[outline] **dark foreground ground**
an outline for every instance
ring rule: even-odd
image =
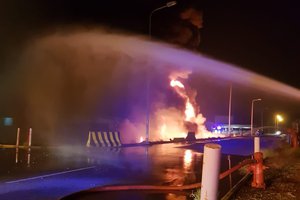
[[[251,188],[251,182],[252,176],[231,199],[236,200],[295,200],[300,200],[300,148],[294,149],[284,146],[271,153],[265,151],[265,154],[270,154],[264,163],[269,168],[264,171],[265,176],[266,190]]]

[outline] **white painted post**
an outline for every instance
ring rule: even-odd
[[[18,163],[19,157],[19,148],[17,146],[16,150],[15,159],[15,163]]]
[[[31,153],[31,149],[29,146],[27,154],[27,166],[30,167]]]
[[[32,128],[29,128],[28,139],[28,147],[31,147],[32,139]]]
[[[17,134],[16,143],[16,147],[19,147],[19,143],[20,133],[20,128],[17,128]]]
[[[231,157],[232,156],[228,155],[228,165],[229,169],[233,168],[231,166]],[[230,190],[232,187],[232,178],[231,174],[229,174],[229,178]]]
[[[86,147],[90,147],[91,145],[91,132],[89,131],[88,135],[88,139],[86,145]]]
[[[210,143],[212,144],[205,144],[204,149],[203,165],[202,170],[202,179],[201,184],[202,182],[201,191],[201,200],[217,200],[218,198],[218,194],[219,174],[220,168],[221,150],[221,146],[218,144],[214,144]]]
[[[260,152],[260,137],[254,137],[254,153],[259,152]]]

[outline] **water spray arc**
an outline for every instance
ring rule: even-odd
[[[109,78],[103,77],[99,78],[99,74],[106,74],[107,70],[113,67],[116,80],[123,77],[123,71],[135,71],[127,76],[131,85],[127,92],[128,96],[128,112],[120,124],[130,125],[131,129],[120,128],[121,133],[126,136],[124,143],[128,143],[132,141],[145,135],[145,94],[146,78],[140,76],[145,75],[146,66],[153,74],[159,72],[160,78],[172,71],[191,71],[197,75],[198,80],[215,84],[212,80],[226,83],[229,79],[238,93],[241,86],[262,91],[267,94],[284,96],[293,100],[300,100],[300,90],[279,82],[249,71],[244,70],[233,65],[212,59],[197,53],[185,51],[166,44],[161,44],[147,40],[143,37],[123,35],[108,33],[101,29],[93,31],[71,30],[67,32],[58,32],[35,39],[23,52],[20,62],[11,78],[4,81],[3,85],[11,85],[22,73],[22,82],[26,83],[22,89],[17,86],[12,90],[23,98],[31,111],[28,120],[33,122],[33,126],[42,129],[45,124],[49,130],[55,130],[63,119],[57,114],[63,107],[68,106],[63,111],[66,116],[75,116],[70,121],[78,117],[85,117],[94,112],[98,104],[100,109],[108,107],[102,105],[114,105],[122,98],[110,99],[101,98],[112,88],[121,98],[121,94],[127,87],[118,85],[114,78],[111,88],[106,87],[110,82]],[[161,110],[165,113],[166,121],[172,121],[166,111],[173,111],[179,118],[183,117],[182,111],[175,108],[165,107],[164,97],[156,96]],[[63,94],[68,94],[69,99],[78,93],[82,98],[70,105]],[[150,139],[157,136],[161,126],[152,126],[154,132],[150,134]],[[45,136],[55,143],[54,131],[50,131]],[[82,105],[82,112],[78,113],[73,108]],[[40,111],[44,107],[46,115],[40,116]],[[159,114],[150,119],[160,121]],[[40,75],[34,78],[31,77],[32,71]],[[19,91],[29,91],[26,95]],[[6,101],[13,100],[8,95]],[[140,95],[136,95],[137,91],[141,91]],[[141,63],[146,63],[141,69]],[[167,89],[165,86],[157,89]],[[98,59],[90,59],[92,56]],[[169,129],[173,125],[170,122]],[[263,99],[269,100],[268,96]],[[120,90],[120,94],[115,91]],[[68,47],[72,46],[72,50]]]

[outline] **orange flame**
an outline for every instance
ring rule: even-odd
[[[144,141],[144,139],[141,135],[140,139],[140,143]]]
[[[165,123],[161,126],[160,131],[161,138],[165,138],[166,130],[166,124]]]
[[[176,80],[171,80],[170,85],[172,86],[170,87],[175,87],[176,86],[180,88],[184,88],[184,86],[180,81]]]
[[[195,118],[195,110],[185,90],[176,90],[177,93],[184,98],[185,98],[186,102],[185,109],[185,121],[189,121],[192,122],[191,120]],[[173,87],[178,87],[184,89],[185,89],[185,86],[178,80],[171,80],[170,85]]]
[[[177,137],[186,137],[188,131],[195,130],[199,138],[217,137],[221,136],[213,134],[207,130],[204,124],[206,119],[200,112],[195,101],[195,91],[186,89],[184,84],[177,79],[179,77],[183,79],[188,78],[188,74],[183,73],[175,73],[170,75],[170,85],[176,92],[185,102],[184,116],[182,118],[182,112],[179,110],[173,107],[168,108],[160,109],[156,111],[156,115],[158,120],[158,128],[157,132],[159,133],[159,140],[168,140]]]
[[[190,102],[189,99],[187,99],[185,111],[185,119],[186,121],[190,121],[191,123],[192,119],[196,118],[195,117],[195,110],[193,106]]]

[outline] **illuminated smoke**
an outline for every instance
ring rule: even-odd
[[[203,15],[202,11],[197,10],[193,8],[189,8],[180,13],[180,17],[181,19],[189,21],[190,23],[199,29],[203,27]]]
[[[103,122],[102,118],[112,122],[117,121],[118,127],[108,126],[104,129],[111,129],[120,128],[121,136],[127,142],[139,142],[140,137],[145,137],[145,103],[146,89],[145,78],[148,72],[157,79],[156,86],[162,83],[161,73],[166,76],[175,71],[189,71],[184,74],[177,73],[172,74],[176,79],[184,82],[191,73],[197,75],[201,81],[213,80],[212,83],[223,83],[229,81],[237,87],[257,90],[269,95],[283,96],[285,100],[292,99],[300,102],[300,93],[298,89],[252,72],[242,69],[230,64],[215,60],[201,54],[180,49],[173,46],[154,42],[135,35],[115,34],[102,30],[96,29],[94,30],[62,30],[38,37],[28,43],[21,55],[15,55],[14,59],[18,59],[17,66],[13,66],[9,73],[1,75],[1,90],[3,94],[1,101],[1,105],[9,105],[20,119],[27,127],[32,126],[33,130],[33,145],[37,142],[72,143],[76,140],[85,143],[89,129],[93,128],[93,122]],[[152,88],[150,132],[150,139],[162,138],[160,132],[164,132],[163,139],[169,139],[173,137],[172,133],[186,134],[184,111],[176,106],[168,104],[167,97],[159,99],[158,91],[163,95],[167,89],[160,91],[156,88]],[[194,123],[203,124],[206,120],[200,113],[195,98],[197,93],[185,85],[186,93],[195,110]],[[198,126],[198,132],[205,132],[205,126]],[[167,125],[163,128],[163,123]]]
[[[121,124],[119,128],[119,130],[122,134],[121,135],[121,141],[127,143],[138,143],[144,141],[143,136],[141,136],[145,131],[145,127],[144,123],[133,121],[128,120],[130,119],[125,119]],[[127,134],[124,134],[125,133]]]

